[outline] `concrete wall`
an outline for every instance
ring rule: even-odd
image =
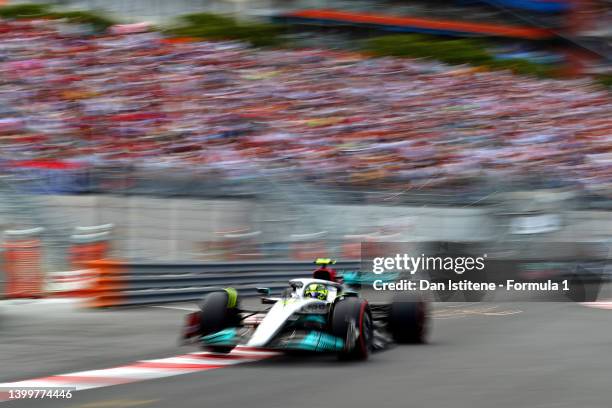
[[[67,214],[71,226],[85,226],[111,223],[115,225],[113,232],[113,242],[117,255],[135,258],[170,260],[196,256],[201,243],[215,240],[219,236],[219,232],[238,230],[249,226],[249,216],[252,203],[236,200],[206,200],[168,199],[140,197],[100,196],[50,196],[47,201],[46,213]]]
[[[281,202],[273,203],[248,200],[212,200],[111,196],[46,196],[38,199],[39,213],[60,219],[65,224],[63,230],[69,232],[73,227],[114,223],[114,255],[135,259],[174,260],[201,260],[209,242],[221,241],[230,232],[260,233],[255,238],[260,242],[294,242],[311,235],[338,245],[347,235],[366,234],[378,236],[380,240],[403,241],[436,240],[488,241],[503,239],[507,226],[484,208],[407,207],[372,205],[291,205]],[[562,214],[565,228],[544,238],[565,241],[603,239],[612,236],[612,212],[584,212],[574,211]]]
[[[113,241],[116,255],[121,257],[164,260],[199,259],[207,243],[221,240],[230,232],[259,232],[257,240],[267,242],[282,242],[299,240],[309,234],[320,234],[323,240],[336,242],[343,239],[345,235],[360,234],[381,234],[389,239],[402,240],[441,239],[484,239],[492,233],[491,227],[483,222],[483,211],[479,209],[449,209],[381,206],[371,205],[296,205],[292,203],[244,200],[208,200],[113,196],[38,196],[31,212],[36,215],[27,227],[36,226],[38,219],[52,220],[57,222],[46,222],[44,226],[49,229],[58,229],[55,235],[64,235],[66,243],[74,227],[98,225],[110,223],[115,225]],[[11,223],[11,214],[0,215],[0,225],[15,227]]]

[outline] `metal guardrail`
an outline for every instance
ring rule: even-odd
[[[276,293],[287,286],[288,280],[303,277],[310,277],[313,264],[309,262],[251,262],[188,264],[138,264],[103,261],[93,261],[89,266],[98,270],[98,277],[91,293],[89,305],[93,307],[130,306],[199,300],[205,294],[220,288],[231,286],[238,290],[242,296],[255,295],[257,287],[267,287]],[[338,272],[357,270],[359,266],[359,261],[343,261],[334,265]]]
[[[107,261],[94,261],[89,265],[98,270],[96,284],[88,290],[89,306],[99,308],[105,307],[134,306],[177,302],[198,301],[206,294],[230,286],[238,290],[242,296],[255,296],[257,287],[266,287],[276,294],[288,286],[287,282],[291,279],[311,276],[312,263],[308,262],[249,262],[194,264],[131,264]],[[589,284],[589,291],[597,294],[599,285],[605,282],[609,282],[611,277],[606,268],[607,258],[601,257],[594,259],[572,256],[555,259],[497,259],[488,261],[492,273],[487,274],[486,281],[498,283],[510,277],[518,279],[527,278],[525,267],[542,265],[532,271],[536,273],[540,270],[549,271],[551,262],[555,264],[560,273],[570,279],[578,277],[577,282],[582,285]],[[360,270],[360,261],[344,261],[335,265],[339,273]],[[449,276],[442,274],[433,279],[448,279]]]

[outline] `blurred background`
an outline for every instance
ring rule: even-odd
[[[0,381],[39,379],[17,385],[69,385],[93,391],[78,394],[68,405],[77,407],[192,406],[341,406],[437,407],[504,408],[609,407],[611,273],[612,238],[612,52],[612,3],[608,0],[63,0],[32,2],[0,1]],[[248,351],[221,357],[186,354],[197,350],[176,345],[186,312],[199,309],[194,303],[218,287],[235,287],[247,307],[260,309],[255,288],[266,287],[277,293],[293,278],[311,276],[314,258],[334,257],[339,274],[358,270],[362,243],[423,243],[425,247],[507,262],[527,281],[572,276],[572,303],[504,303],[499,297],[465,296],[456,303],[432,302],[432,345],[396,347],[373,356],[364,366],[308,357],[254,363]],[[248,361],[248,368],[195,372]],[[45,406],[66,407],[67,400],[44,401]],[[379,299],[394,293],[376,293]]]
[[[610,48],[611,8],[607,0],[292,1],[106,0],[59,0],[35,4],[4,0],[0,15],[0,225],[5,232],[6,265],[21,249],[41,273],[73,269],[83,260],[108,258],[126,261],[187,262],[275,260],[310,260],[320,256],[358,260],[361,241],[453,241],[505,243],[510,240],[583,241],[608,242],[612,228],[610,216],[612,189],[612,117]]]

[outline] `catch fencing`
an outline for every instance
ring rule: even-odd
[[[89,293],[87,303],[89,307],[133,306],[198,300],[206,293],[230,286],[236,289],[244,296],[255,295],[257,287],[268,287],[275,293],[286,287],[289,279],[312,277],[313,262],[244,262],[193,264],[171,264],[127,263],[105,260],[88,262],[88,268],[96,270],[96,277],[91,287],[87,289]],[[359,269],[359,261],[344,261],[336,263],[335,267],[340,273]]]

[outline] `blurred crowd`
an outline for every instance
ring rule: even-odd
[[[165,38],[157,32],[129,32],[90,36],[53,21],[0,21],[0,159],[4,170],[20,163],[43,163],[59,169],[131,166],[143,170],[206,175],[241,180],[263,176],[289,180],[293,177],[332,186],[422,188],[462,184],[481,177],[498,180],[515,175],[534,175],[568,182],[592,191],[612,192],[612,101],[609,92],[584,79],[557,81],[407,59],[379,58],[328,50],[257,50],[236,42],[197,42]]]

